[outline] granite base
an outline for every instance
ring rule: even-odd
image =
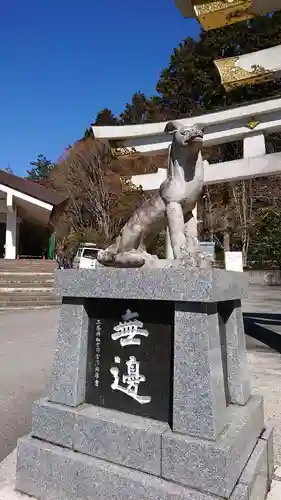
[[[264,429],[263,399],[253,395],[245,406],[232,405],[229,409],[229,424],[217,441],[196,438],[174,432],[165,423],[85,404],[76,409],[42,400],[34,404],[33,411],[32,436],[59,446],[67,447],[75,451],[160,477],[179,484],[223,497],[229,497],[256,444]]]
[[[39,440],[32,437],[24,437],[19,440],[18,447],[16,490],[40,500],[88,500],[93,498],[99,500],[219,500],[223,497],[198,491],[152,475],[121,466]],[[267,441],[260,438],[231,495],[229,500],[265,500],[268,490],[268,460]]]
[[[57,288],[63,299],[52,378],[52,389],[48,399],[37,403],[33,410],[32,436],[21,439],[18,444],[16,489],[41,500],[220,500],[264,500],[271,481],[272,469],[272,432],[264,429],[263,401],[259,396],[251,396],[247,366],[246,349],[241,307],[241,298],[244,286],[237,274],[220,270],[188,272],[172,269],[161,270],[107,269],[100,268],[92,272],[66,271],[57,275]],[[145,413],[128,398],[129,404],[116,400],[108,388],[115,390],[110,376],[112,363],[121,363],[112,335],[112,329],[128,309],[135,311],[147,327],[152,343],[152,351],[148,342],[139,348],[137,364],[144,367],[147,384],[144,396],[150,395],[151,405]],[[162,416],[156,415],[158,393],[165,395],[168,390],[171,397]],[[169,329],[165,358],[157,355],[158,335],[160,331],[162,346],[167,324]],[[171,313],[167,319],[155,313],[167,303]],[[164,373],[169,372],[169,380],[164,391],[159,365]],[[96,399],[89,396],[89,386],[95,393]],[[145,364],[147,359],[153,359],[154,363]],[[134,350],[130,359],[136,359]],[[153,381],[161,381],[154,387]],[[160,327],[154,330],[154,324]]]
[[[56,286],[63,300],[55,353],[51,389],[49,400],[55,403],[76,407],[86,401],[93,404],[168,422],[174,432],[216,441],[229,423],[228,404],[245,405],[251,394],[247,366],[245,339],[240,300],[244,293],[245,283],[239,274],[215,269],[211,271],[199,270],[182,272],[176,269],[141,270],[131,269],[107,269],[99,267],[95,270],[87,272],[72,270],[57,274]],[[89,380],[93,381],[93,370],[99,371],[96,344],[91,351],[89,339],[95,338],[95,320],[102,321],[103,337],[108,347],[103,349],[103,354],[98,353],[99,363],[106,363],[109,368],[114,358],[107,359],[106,353],[110,352],[112,340],[106,325],[110,314],[101,314],[101,308],[112,312],[117,302],[122,305],[122,312],[133,307],[143,311],[139,319],[146,324],[146,315],[150,309],[165,308],[169,304],[172,312],[168,322],[161,330],[166,331],[166,326],[170,327],[172,343],[170,359],[165,361],[166,365],[162,372],[169,373],[169,389],[165,388],[165,394],[170,393],[171,397],[161,415],[155,415],[156,402],[145,414],[131,404],[120,406],[108,396],[106,404],[104,392],[109,386],[108,381],[99,380],[98,399],[90,400],[86,388]],[[149,380],[162,380],[156,368],[160,363],[148,366],[147,389],[150,391]],[[152,399],[164,389],[160,383],[152,387]],[[160,325],[163,318],[149,318],[148,324],[152,321]],[[120,310],[114,319],[117,325],[121,317]],[[143,364],[144,354],[141,350],[139,362]]]
[[[244,408],[233,405],[231,419],[229,425],[216,442],[200,439],[195,439],[187,435],[167,431],[163,436],[162,449],[162,478],[223,497],[228,499],[254,448],[264,428],[263,401],[261,397],[252,397]]]

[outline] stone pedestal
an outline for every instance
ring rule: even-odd
[[[244,275],[215,269],[190,271],[171,269],[138,270],[134,269],[111,269],[99,267],[95,270],[64,271],[57,274],[57,289],[63,299],[53,370],[51,391],[49,397],[34,404],[32,434],[19,440],[18,449],[16,488],[23,493],[43,500],[134,500],[218,500],[224,498],[234,500],[265,500],[273,474],[272,429],[265,429],[262,397],[251,395],[248,373],[241,302],[244,291]]]

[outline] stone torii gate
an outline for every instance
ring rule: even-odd
[[[205,129],[204,146],[213,146],[238,140],[243,140],[243,158],[230,161],[207,165],[204,174],[204,180],[206,184],[213,184],[225,182],[231,182],[256,177],[275,175],[281,172],[281,153],[266,154],[265,139],[266,135],[281,130],[281,98],[262,101],[244,106],[237,107],[214,113],[206,114],[199,117],[188,118],[179,120],[182,125],[187,126],[200,122],[204,124]],[[93,134],[97,138],[121,142],[123,146],[114,152],[125,158],[164,153],[170,145],[170,137],[164,133],[166,122],[159,123],[123,126],[92,126]],[[136,187],[141,186],[144,191],[157,190],[165,178],[167,173],[166,168],[160,168],[156,173],[139,175],[132,175],[131,181]],[[169,238],[166,245],[166,257],[171,259]]]

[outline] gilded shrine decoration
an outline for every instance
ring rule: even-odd
[[[177,7],[181,13],[185,18],[195,18],[196,16],[205,31],[229,25],[258,16],[266,14],[280,9],[280,0],[197,0],[174,0]]]
[[[254,15],[251,9],[252,7],[252,0],[235,0],[207,1],[204,3],[199,3],[195,0],[194,5],[194,10],[199,21],[203,29],[207,31],[213,29],[233,24],[237,22],[243,21],[251,19]]]
[[[250,121],[245,125],[248,129],[253,130],[261,123],[259,120],[252,119],[251,121]]]
[[[252,71],[245,70],[239,66],[239,57],[231,57],[233,58],[228,58],[214,61],[220,75],[222,84],[227,91],[233,90],[234,88],[242,86],[246,84],[255,84],[270,80],[271,73],[264,68],[257,66],[258,67],[253,67]]]
[[[221,82],[224,87],[228,91],[240,86],[257,84],[280,78],[281,74],[281,45],[279,45],[274,47],[256,52],[235,57],[226,58],[215,60],[214,62],[219,72],[221,78]]]

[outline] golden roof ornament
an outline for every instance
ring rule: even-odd
[[[227,91],[245,85],[250,85],[267,82],[281,77],[281,45],[280,45],[267,49],[239,56],[215,60],[214,62],[219,72],[221,78],[221,82]]]
[[[111,148],[112,154],[114,157],[118,157],[131,156],[135,154],[135,150],[132,148],[120,147],[118,148]]]
[[[259,120],[252,119],[251,121],[250,121],[245,125],[248,129],[253,130],[261,123]]]
[[[192,18],[196,17],[205,31],[229,25],[254,18],[256,16],[263,15],[277,10],[281,10],[281,0],[174,0],[177,7],[185,18]],[[281,45],[237,57],[233,57],[216,60],[214,62],[219,72],[221,78],[221,82],[227,91],[245,85],[251,85],[265,82],[281,78]]]
[[[198,17],[199,23],[201,21],[201,17],[209,17],[209,23],[207,19],[203,20],[204,25],[201,23],[203,28],[207,30],[220,27],[237,22],[242,20],[241,16],[247,15],[248,17],[243,19],[249,19],[255,16],[263,15],[281,9],[280,0],[173,0],[184,18],[193,18]],[[250,11],[247,13],[247,8]]]
[[[201,25],[205,31],[233,24],[244,20],[248,20],[254,17],[266,14],[281,9],[280,0],[174,0],[177,7],[181,13],[185,18],[197,18]]]
[[[202,3],[195,0],[194,3],[194,10],[199,21],[204,30],[209,30],[233,24],[237,22],[248,20],[254,17],[252,10],[251,12],[252,4],[252,0],[225,0],[215,1],[209,0]]]
[[[135,148],[127,147],[124,145],[124,141],[122,140],[113,140],[109,142],[111,143],[110,144],[112,156],[116,159],[120,158],[121,157],[125,159],[127,158],[131,158],[133,156],[137,156]]]

